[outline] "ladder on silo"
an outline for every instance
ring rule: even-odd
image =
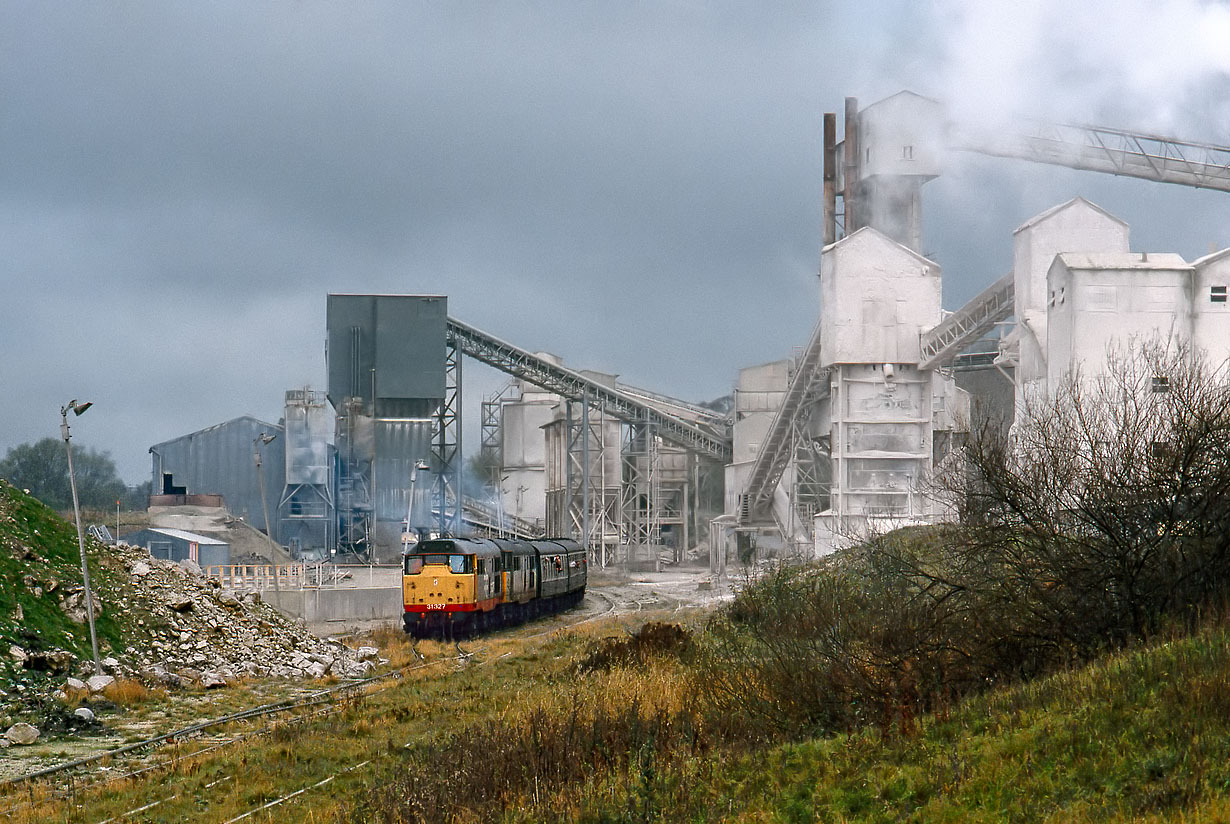
[[[972,343],[990,331],[995,324],[1008,318],[1014,312],[1014,279],[1011,273],[989,286],[958,310],[950,315],[935,327],[920,334],[920,369],[931,369],[950,361]]]

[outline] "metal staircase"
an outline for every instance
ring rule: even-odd
[[[987,333],[997,323],[1012,315],[1014,308],[1014,280],[1011,272],[986,288],[960,309],[950,315],[935,327],[920,334],[920,369],[931,369],[950,361],[973,342]]]
[[[805,416],[809,415],[812,402],[825,394],[828,388],[828,370],[820,368],[820,326],[817,325],[807,346],[800,358],[785,395],[758,453],[749,477],[746,490],[739,503],[738,520],[740,524],[745,524],[760,516],[767,510],[779,481],[791,458],[792,432],[794,427],[805,421]]]
[[[659,436],[669,442],[728,464],[732,456],[732,444],[729,430],[724,426],[715,431],[691,424],[621,390],[612,388],[491,336],[475,328],[449,318],[446,329],[446,342],[466,355],[548,391],[572,400],[586,399],[595,406],[625,422],[651,425]]]

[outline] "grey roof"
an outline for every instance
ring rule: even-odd
[[[225,541],[191,532],[183,530],[164,528],[160,528],[150,527],[147,531],[161,534],[202,545],[228,545]]]
[[[1083,204],[1104,215],[1123,226],[1129,226],[1125,221],[1085,198],[1079,196],[1057,205],[1049,208],[1031,218],[1012,232],[1016,234],[1043,221],[1064,210],[1078,204]]]
[[[158,443],[150,447],[148,451],[152,453],[164,446],[191,438],[198,435],[222,429],[243,421],[251,421],[271,430],[283,430],[283,425],[268,422],[250,415],[243,415],[217,424]]]
[[[1061,260],[1067,268],[1087,270],[1095,269],[1110,270],[1191,270],[1193,265],[1187,263],[1180,255],[1173,253],[1150,253],[1143,257],[1141,253],[1129,252],[1080,253],[1064,252],[1056,255],[1056,260]]]
[[[1226,248],[1210,253],[1197,259],[1192,262],[1192,267],[1200,268],[1216,261],[1230,254],[1230,248]]]

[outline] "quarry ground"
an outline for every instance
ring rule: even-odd
[[[62,734],[48,734],[32,746],[0,748],[0,780],[95,755],[242,710],[309,695],[340,680],[244,678],[223,689],[174,689],[149,691],[124,705],[102,700],[87,704],[97,713],[100,724],[92,729]],[[566,613],[498,633],[505,635],[531,637],[602,619],[611,619],[631,632],[646,620],[669,620],[672,613],[684,610],[711,608],[734,596],[734,581],[716,578],[706,567],[676,567],[664,571],[624,572],[613,570],[591,570],[589,586],[583,604]],[[389,620],[311,627],[316,633],[340,639],[351,648],[368,644],[379,646],[381,634],[400,634],[400,616],[390,616]],[[382,672],[397,666],[397,660],[381,668]]]

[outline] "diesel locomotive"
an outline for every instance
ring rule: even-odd
[[[403,595],[405,631],[417,637],[460,637],[569,608],[581,602],[587,580],[587,562],[585,549],[571,539],[527,540],[439,538],[421,541],[403,554]]]

